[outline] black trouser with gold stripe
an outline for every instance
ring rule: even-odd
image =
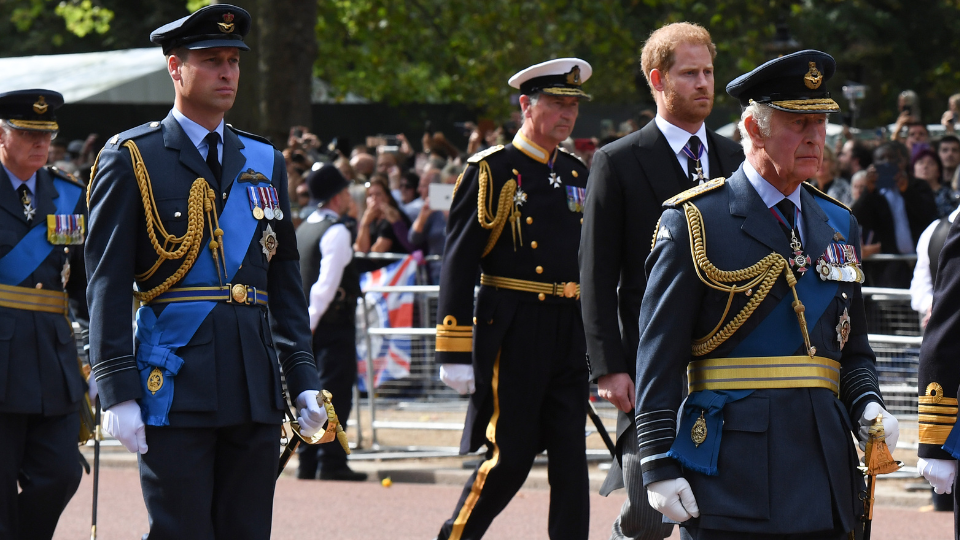
[[[488,450],[485,459],[467,482],[451,519],[443,524],[439,539],[460,540],[481,538],[489,526],[523,484],[537,455],[543,450],[547,450],[550,487],[549,534],[550,539],[587,539],[589,523],[589,499],[584,430],[588,395],[588,376],[584,356],[584,341],[579,309],[574,302],[560,304],[520,303],[507,332],[494,367],[492,387],[493,413],[486,428]]]

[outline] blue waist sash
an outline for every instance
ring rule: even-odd
[[[36,224],[17,244],[13,249],[0,259],[0,284],[17,286],[28,278],[50,254],[55,246],[47,240],[46,219],[36,219]],[[83,190],[81,187],[59,179],[54,179],[54,184],[59,194],[55,202],[57,214],[73,214]]]
[[[174,394],[174,379],[183,365],[183,360],[174,353],[177,349],[186,345],[215,306],[217,302],[204,300],[172,303],[166,306],[158,318],[151,306],[143,306],[137,310],[137,339],[139,343],[136,356],[144,392],[139,402],[145,424],[156,426],[170,425],[168,417]],[[247,189],[233,189],[218,220],[223,232],[224,264],[228,281],[233,279],[249,249],[251,240],[257,227],[257,221],[251,214]],[[274,162],[274,148],[270,145],[241,136],[244,148],[240,150],[246,160],[245,166],[265,175],[267,181],[252,185],[264,187],[270,185]],[[181,287],[204,287],[219,286],[218,271],[208,250],[204,247],[191,269],[177,285]]]
[[[717,463],[723,424],[723,410],[724,404],[748,397],[755,390],[705,390],[690,394],[684,404],[676,439],[668,454],[687,468],[712,476],[718,474]],[[793,295],[787,294],[764,320],[727,355],[732,358],[776,357],[793,355],[803,344],[803,338],[792,303]],[[805,318],[811,331],[837,293],[838,282],[820,280],[814,271],[808,271],[797,280],[796,291],[805,308]],[[836,231],[849,238],[850,213],[819,197],[814,196],[821,209],[826,213],[828,224]],[[706,429],[706,439],[698,445],[693,442],[691,435],[693,429],[702,416],[703,420],[700,426]]]

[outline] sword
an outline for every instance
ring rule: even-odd
[[[604,426],[592,402],[588,400],[588,408],[587,412],[589,417],[595,426],[600,436],[611,454],[612,457],[616,457],[616,450],[615,445]]]
[[[866,477],[867,490],[862,493],[860,498],[864,503],[864,510],[861,519],[863,523],[863,540],[870,540],[871,536],[873,513],[875,498],[876,477],[880,474],[888,474],[896,471],[903,467],[903,463],[894,460],[885,440],[885,434],[882,422],[882,414],[877,416],[873,424],[869,429],[864,458],[864,466],[858,468]]]
[[[99,471],[100,459],[100,442],[102,438],[101,427],[101,406],[99,397],[97,397],[95,417],[94,444],[93,480],[92,513],[91,540],[96,540],[97,532],[97,512]]]
[[[278,478],[282,473],[287,463],[302,441],[310,445],[322,444],[337,440],[347,455],[351,454],[347,438],[332,404],[332,394],[326,390],[322,390],[317,396],[318,404],[325,408],[328,418],[326,427],[309,438],[304,437],[300,432],[300,427],[295,416],[288,407],[284,407],[291,429],[292,433],[280,456],[278,474]],[[286,397],[284,393],[284,400],[286,403]]]

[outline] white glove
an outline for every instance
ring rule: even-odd
[[[145,434],[145,426],[142,419],[140,407],[135,400],[129,400],[117,404],[104,411],[102,422],[104,431],[118,440],[132,453],[146,454],[148,450]]]
[[[447,363],[441,365],[439,376],[442,382],[462,395],[475,393],[475,383],[473,366],[469,364],[457,364]]]
[[[669,518],[677,522],[683,522],[694,517],[699,517],[700,513],[698,506],[689,484],[683,477],[651,483],[647,488],[648,501],[653,508]]]
[[[95,406],[98,393],[98,389],[95,377],[91,373],[88,379],[88,393],[91,404]]]
[[[950,494],[952,491],[957,472],[957,468],[958,464],[956,460],[932,459],[918,458],[917,468],[920,473],[931,484],[936,494]]]
[[[325,407],[318,402],[319,391],[315,390],[305,390],[296,398],[296,405],[299,415],[297,419],[300,426],[300,433],[305,437],[311,437],[322,429],[324,424],[328,418]]]
[[[883,415],[882,423],[884,430],[886,443],[891,452],[895,450],[899,435],[899,424],[896,418],[882,407],[876,402],[871,402],[867,404],[859,421],[860,426],[858,433],[859,445],[861,450],[865,450],[868,431],[873,422],[879,414]]]

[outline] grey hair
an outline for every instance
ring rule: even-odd
[[[765,138],[770,136],[770,119],[773,110],[770,106],[752,101],[743,111],[741,115],[741,119],[737,126],[741,136],[741,144],[745,152],[751,152],[753,144],[745,125],[745,121],[748,117],[752,117],[757,126],[761,136]]]

